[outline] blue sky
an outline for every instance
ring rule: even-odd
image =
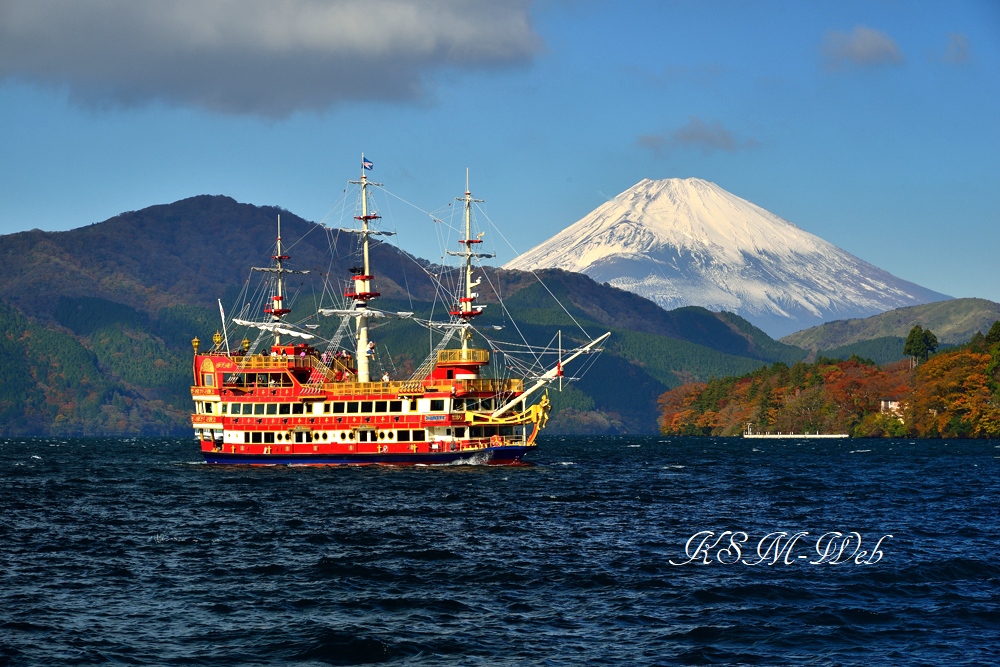
[[[442,256],[434,223],[399,200],[439,212],[464,189],[464,170],[470,168],[474,195],[486,199],[485,211],[522,253],[643,178],[702,177],[897,275],[946,294],[1000,299],[997,258],[1000,236],[1000,2],[979,2],[480,2],[264,0],[197,2],[6,0],[0,12],[0,234],[28,229],[63,230],[100,221],[119,213],[199,194],[225,194],[247,203],[276,205],[318,221],[339,205],[348,179],[357,177],[361,151],[375,162],[374,177],[396,196],[381,203],[386,225],[399,230],[401,246],[431,260]],[[497,239],[500,260],[512,259],[515,251]]]

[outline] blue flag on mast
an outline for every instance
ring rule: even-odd
[[[363,157],[362,160],[363,169],[366,170],[372,170],[373,168],[373,162],[368,159]]]

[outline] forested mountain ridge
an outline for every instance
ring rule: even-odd
[[[957,345],[966,343],[976,331],[986,332],[993,322],[1000,318],[1000,304],[981,298],[960,298],[897,309],[865,318],[834,321],[791,334],[780,339],[784,343],[806,349],[827,350],[866,341],[889,337],[904,339],[914,325],[933,330],[941,342]]]
[[[313,224],[279,208],[250,206],[222,196],[200,196],[115,216],[111,220],[64,232],[29,231],[0,237],[0,287],[9,303],[3,306],[3,341],[0,368],[5,385],[0,433],[83,434],[186,433],[189,428],[190,339],[196,335],[206,341],[219,326],[217,297],[231,310],[251,267],[266,265],[272,251],[278,214],[293,267],[312,271],[291,283],[292,306],[300,315],[314,310],[326,275],[343,277],[358,260],[353,237]],[[685,381],[745,372],[775,360],[793,364],[807,353],[774,340],[739,316],[692,307],[666,311],[644,298],[560,269],[529,273],[483,268],[482,301],[496,305],[499,294],[529,340],[545,343],[561,328],[568,342],[585,338],[578,325],[592,336],[611,329],[613,337],[588,373],[551,396],[556,407],[550,428],[567,432],[656,432],[656,396]],[[382,305],[431,313],[435,291],[427,272],[448,279],[448,271],[382,242],[372,250]],[[394,376],[411,372],[427,352],[427,334],[408,330],[396,323],[374,333],[390,352],[386,360]],[[481,319],[483,324],[508,325],[503,309],[493,305]],[[330,335],[333,322],[320,317],[318,332]]]

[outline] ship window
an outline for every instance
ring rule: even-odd
[[[401,430],[397,432],[397,438],[396,438],[398,442],[410,442],[410,430]]]
[[[387,401],[375,401],[374,412],[377,413],[384,413],[388,411],[387,409],[388,405]]]
[[[291,405],[287,403],[278,404],[278,413],[281,414],[286,414],[284,415],[290,414],[291,410]]]
[[[349,414],[354,414],[358,413],[358,405],[359,405],[357,401],[351,401],[346,403],[346,412]]]
[[[389,412],[397,413],[402,412],[402,401],[398,400],[394,401],[389,401]]]
[[[489,410],[493,410],[493,399],[489,398],[485,398],[480,401],[480,408],[478,409],[485,411]]]
[[[255,415],[264,415],[265,405],[262,403],[258,403],[253,406],[254,410],[253,411]]]
[[[242,442],[246,443],[250,442],[250,435],[247,431],[242,434]]]
[[[340,432],[339,440],[346,440],[347,438],[347,434],[344,432]]]
[[[465,436],[465,427],[455,427],[454,432],[455,436],[459,438],[464,438]]]
[[[453,399],[453,406],[452,410],[457,412],[462,411],[466,408],[464,408],[465,403],[464,399]]]
[[[430,399],[430,411],[444,411],[444,399]]]
[[[372,413],[373,401],[361,401],[360,412],[365,414]]]
[[[392,439],[394,438],[394,434],[392,431],[388,431],[390,432],[387,432],[386,437],[391,440]]]
[[[227,414],[227,411],[228,405],[224,403],[220,403],[220,408],[221,414]]]
[[[203,374],[203,386],[214,386],[214,374]]]
[[[421,429],[422,430],[412,430],[412,441],[425,441],[425,431]]]
[[[359,442],[376,442],[376,435],[375,431],[363,430],[358,431],[359,438]]]
[[[263,435],[263,443],[275,443],[275,434],[272,432],[264,432]]]
[[[240,414],[240,404],[230,404],[229,407],[229,414],[234,415]]]
[[[266,405],[266,414],[271,415],[277,414],[277,404],[270,403]]]
[[[446,371],[446,379],[454,379],[454,372],[453,370],[450,370]]]
[[[212,414],[213,412],[213,404],[210,402],[206,402],[205,405],[205,413],[208,414]]]
[[[451,428],[447,428],[445,432],[445,435],[450,436],[452,435],[452,430]]]
[[[292,405],[292,414],[296,414],[299,415],[304,414],[304,407],[302,403],[297,403]]]
[[[323,413],[325,414],[329,414],[331,409],[331,404],[329,403],[323,403]]]
[[[417,400],[412,398],[409,402],[409,412],[413,412],[417,411]]]
[[[476,438],[483,437],[483,427],[479,426],[470,427],[470,437]]]
[[[254,443],[261,443],[262,441],[262,433],[260,432],[254,432],[250,434],[251,436],[251,442]]]
[[[385,433],[384,431],[380,431],[379,433],[378,431],[378,439],[380,440],[384,440],[385,438]]]
[[[345,402],[334,402],[332,409],[333,414],[343,414],[345,410]]]
[[[484,436],[489,437],[497,434],[497,427],[493,426],[484,427]]]
[[[499,429],[499,435],[504,436],[509,436],[513,435],[513,426],[500,426]]]

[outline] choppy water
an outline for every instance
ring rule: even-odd
[[[997,664],[1000,660],[1000,442],[938,441],[746,442],[738,439],[548,438],[531,458],[538,465],[518,468],[242,468],[199,465],[195,443],[184,440],[0,439],[0,664],[329,664],[480,665],[519,664]],[[882,535],[881,558],[817,564],[816,537],[829,531],[858,531],[865,551]],[[715,550],[684,566],[687,539],[700,530],[747,532],[740,563],[720,564]],[[757,566],[756,543],[772,531],[809,532],[772,564],[774,550]]]

